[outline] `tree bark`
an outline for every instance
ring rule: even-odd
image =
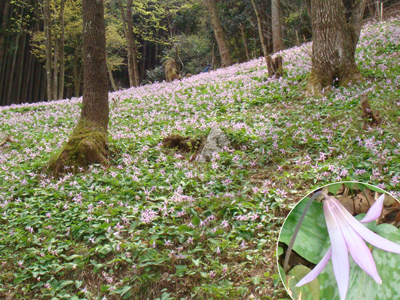
[[[8,93],[7,97],[8,101],[8,104],[10,104],[14,103],[15,100],[12,101],[11,99],[11,95],[13,91],[14,85],[14,77],[16,61],[18,55],[17,55],[19,48],[19,43],[21,34],[22,33],[18,32],[14,46],[14,52],[13,57],[11,70],[9,76],[10,79],[8,87]],[[24,8],[22,6],[21,11],[21,15],[23,15]]]
[[[44,0],[43,5],[44,28],[45,34],[45,44],[46,60],[46,64],[45,69],[46,67],[47,89],[47,97],[49,101],[53,99],[52,90],[52,60],[51,58],[52,54],[51,31],[50,4],[50,0]]]
[[[283,50],[282,37],[281,27],[280,16],[279,0],[271,0],[271,7],[272,23],[272,27],[273,47],[273,52],[275,53],[280,51]]]
[[[84,88],[81,115],[80,119],[69,140],[60,152],[50,160],[49,170],[52,175],[58,175],[65,172],[65,167],[84,167],[94,163],[107,164],[107,134],[109,119],[109,112],[106,61],[105,31],[104,8],[104,0],[82,0],[83,22],[83,46],[84,68]]]
[[[81,115],[81,120],[87,121],[94,124],[105,133],[107,132],[109,120],[108,91],[107,83],[106,62],[105,31],[104,8],[104,0],[83,0],[82,4],[84,33],[83,34],[84,80],[83,103]]]
[[[53,98],[54,100],[58,100],[58,74],[59,70],[58,66],[59,50],[60,52],[59,46],[58,29],[57,29],[53,31],[54,35],[54,55],[53,60],[54,58],[53,67]]]
[[[134,86],[134,73],[132,63],[132,49],[130,46],[130,44],[128,36],[128,32],[126,23],[125,14],[123,9],[122,2],[123,1],[119,0],[119,5],[121,17],[123,23],[123,27],[127,43],[127,55],[128,69],[129,81],[129,85],[130,87]]]
[[[262,48],[262,51],[265,58],[270,54],[267,48],[262,30],[262,24],[258,9],[254,0],[251,0],[256,17],[258,26],[259,36]]]
[[[112,69],[111,71],[110,65],[108,61],[108,58],[107,60],[107,69],[110,81],[114,91],[118,91],[118,87],[117,87],[114,79],[112,73]]]
[[[231,65],[232,65],[232,61],[227,41],[225,37],[223,28],[220,20],[218,14],[218,12],[215,0],[205,0],[207,6],[210,14],[211,22],[217,42],[221,58],[221,66],[223,67],[227,67]]]
[[[140,75],[140,81],[138,82],[142,82],[143,78],[144,79],[146,67],[146,62],[147,42],[145,39],[143,42],[143,48],[141,64]]]
[[[75,97],[79,97],[80,95],[80,87],[81,77],[81,73],[78,69],[78,57],[79,56],[75,55],[73,67],[74,79],[74,83]]]
[[[356,0],[350,2],[351,10],[345,7],[342,1],[332,0],[318,1],[320,0],[312,0],[311,12],[313,33],[313,45],[312,68],[307,85],[307,91],[313,94],[318,94],[331,87],[333,82],[337,82],[340,86],[345,86],[352,82],[364,80],[355,62],[355,52],[361,29],[362,21],[367,0]]]
[[[22,97],[22,99],[26,99],[26,102],[32,103],[33,102],[32,98],[33,98],[32,92],[33,92],[32,86],[34,66],[33,60],[33,56],[31,55],[30,54],[28,49],[25,49],[29,58],[29,60],[26,75],[27,73],[26,82],[24,86]]]
[[[133,30],[132,11],[132,4],[133,0],[128,0],[127,5],[126,13],[127,25],[127,40],[128,46],[131,50],[131,68],[129,72],[133,77],[130,76],[130,85],[133,86],[139,86],[140,84],[139,69],[137,59],[137,54],[138,56],[136,42],[134,36]],[[128,60],[129,58],[129,51],[128,53]]]
[[[60,58],[60,72],[59,85],[58,98],[63,100],[64,96],[64,91],[65,69],[65,50],[64,52],[65,44],[65,24],[64,20],[65,10],[65,0],[61,0],[60,7],[60,13],[59,20],[61,32],[60,33],[60,44],[59,48]]]
[[[3,91],[3,86],[5,79],[6,75],[3,71],[3,66],[7,65],[6,64],[5,54],[6,50],[6,43],[7,37],[5,33],[9,20],[10,7],[10,3],[8,0],[3,4],[4,8],[2,16],[2,21],[0,30],[1,30],[3,34],[0,34],[0,76],[0,105],[4,105],[5,101]]]
[[[244,27],[243,24],[240,24],[239,27],[240,28],[243,41],[244,47],[245,47],[245,51],[247,59],[248,62],[250,59],[250,57],[249,53],[246,39],[244,31]]]
[[[24,85],[22,85],[22,77],[25,72],[25,77],[28,73],[25,68],[26,66],[25,61],[26,44],[27,38],[27,34],[24,30],[24,32],[22,35],[22,46],[19,50],[19,56],[17,70],[17,82],[14,93],[16,96],[16,102],[13,103],[20,103],[27,102],[25,98],[23,100],[22,97],[22,91],[24,87],[27,84],[26,81]]]

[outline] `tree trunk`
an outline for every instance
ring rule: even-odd
[[[114,91],[118,91],[118,87],[117,87],[114,79],[112,73],[108,59],[107,60],[107,69],[110,81]]]
[[[31,55],[30,54],[28,49],[25,49],[29,58],[29,60],[26,74],[27,74],[26,82],[24,86],[22,97],[22,99],[26,99],[28,101],[27,102],[31,103],[33,102],[33,98],[32,91],[33,93],[32,85],[33,73],[34,69],[33,65],[33,56]]]
[[[245,51],[247,59],[248,62],[250,59],[249,51],[248,48],[246,39],[244,31],[244,27],[243,24],[240,24],[239,27],[240,28],[243,41],[244,47],[245,47]]]
[[[155,66],[159,64],[159,45],[158,41],[159,37],[159,30],[157,27],[156,32],[156,42],[157,40],[155,47],[155,60],[154,64]]]
[[[66,166],[75,167],[84,167],[94,163],[107,164],[107,132],[109,120],[108,89],[107,82],[105,32],[104,7],[104,0],[82,0],[83,22],[83,46],[84,68],[84,89],[82,105],[81,116],[77,126],[74,130],[68,142],[58,154],[51,159],[49,166],[49,170],[52,175],[58,175],[64,172]]]
[[[11,95],[13,91],[14,86],[14,78],[15,68],[18,50],[19,48],[20,32],[18,32],[14,46],[14,53],[13,57],[11,70],[9,76],[10,79],[8,89],[8,97],[7,95],[8,103],[10,104],[14,103],[15,100],[11,101]],[[24,7],[21,8],[23,14]]]
[[[59,51],[60,51],[59,47],[59,43],[58,34],[57,30],[54,30],[53,35],[54,33],[54,51],[53,74],[53,98],[54,100],[58,100],[58,71],[59,73],[58,65]]]
[[[141,65],[140,76],[140,83],[144,79],[146,67],[146,61],[147,43],[145,39],[143,42],[143,49]]]
[[[109,118],[108,93],[106,66],[105,28],[104,11],[104,0],[83,0],[82,4],[84,33],[83,34],[84,79],[83,103],[81,115],[81,120],[87,123],[91,123],[105,134],[107,133]]]
[[[318,1],[320,0],[312,0],[312,9],[313,45],[312,68],[307,85],[307,91],[313,94],[319,94],[325,89],[329,89],[334,81],[343,86],[348,85],[351,81],[356,82],[364,79],[357,66],[355,60],[355,52],[361,29],[362,21],[367,0],[357,0],[350,3],[351,10],[343,5],[342,1],[332,0]]]
[[[127,40],[128,46],[131,50],[131,67],[130,71],[129,71],[132,76],[132,80],[130,75],[130,85],[133,86],[140,86],[139,69],[137,61],[137,49],[136,42],[134,38],[133,28],[132,13],[132,4],[133,0],[128,0],[127,5],[126,13],[127,23]],[[129,56],[129,51],[128,54]]]
[[[282,37],[281,26],[280,17],[279,0],[271,0],[271,5],[272,25],[273,46],[273,52],[275,53],[280,51],[283,50]]]
[[[61,0],[60,7],[60,18],[59,20],[61,32],[60,33],[60,45],[59,49],[60,61],[60,72],[59,85],[58,98],[63,100],[64,96],[64,91],[65,69],[65,54],[64,50],[65,44],[65,24],[64,20],[65,4],[65,0]]]
[[[25,82],[23,86],[22,83],[22,79],[23,73],[26,77],[28,74],[27,70],[25,68],[25,56],[26,48],[27,34],[25,31],[22,35],[22,46],[19,50],[19,56],[17,70],[17,81],[16,88],[14,92],[16,96],[16,102],[13,103],[20,103],[27,102],[25,98],[23,100],[22,97],[22,91],[24,86],[26,86],[27,82]]]
[[[129,81],[129,85],[130,87],[134,86],[134,74],[132,62],[132,49],[130,46],[130,44],[128,36],[128,32],[126,23],[125,14],[123,9],[122,2],[123,1],[119,0],[119,5],[121,17],[123,24],[124,33],[126,38],[127,44],[127,53],[128,69]]]
[[[217,9],[216,2],[215,0],[205,0],[207,6],[210,14],[211,22],[217,42],[221,58],[221,66],[223,67],[227,67],[231,65],[232,65],[232,61],[231,56],[229,50],[228,44],[226,40],[221,22],[219,18]]]
[[[81,75],[79,70],[78,69],[78,57],[79,56],[75,55],[73,67],[74,79],[75,97],[79,97],[80,95],[80,87]]]
[[[259,35],[262,48],[263,54],[265,58],[269,55],[270,55],[265,42],[264,36],[262,30],[262,24],[258,9],[254,0],[251,0],[256,17],[258,26]]]
[[[46,60],[46,64],[45,69],[46,67],[47,89],[47,97],[48,101],[52,100],[53,99],[52,90],[52,60],[51,58],[52,54],[51,31],[50,4],[50,0],[44,0],[43,7],[44,26],[45,36],[45,46]]]
[[[9,20],[10,7],[10,3],[8,0],[2,5],[4,5],[4,9],[2,15],[2,19],[1,26],[0,30],[5,34],[0,34],[0,75],[1,73],[0,80],[0,105],[4,105],[5,101],[3,91],[3,86],[5,79],[6,75],[3,71],[3,66],[7,65],[6,61],[5,57],[6,57],[5,53],[7,48],[6,46],[7,36],[5,33]]]

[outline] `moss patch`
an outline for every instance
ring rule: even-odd
[[[93,126],[84,126],[81,121],[76,128],[68,141],[58,153],[49,160],[48,172],[52,175],[56,175],[65,173],[65,168],[66,166],[75,168],[80,167],[84,168],[92,164],[96,164],[108,165],[108,161],[107,156],[108,156],[107,139],[106,134],[97,129]]]

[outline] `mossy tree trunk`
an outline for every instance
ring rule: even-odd
[[[330,88],[334,82],[342,86],[346,86],[351,82],[363,81],[363,77],[358,68],[355,61],[355,52],[357,43],[359,39],[364,12],[367,0],[311,0],[311,11],[313,35],[313,45],[312,68],[307,85],[307,91],[313,94],[318,94],[325,90]]]
[[[107,164],[107,132],[109,120],[108,91],[107,83],[105,33],[104,8],[104,0],[82,0],[83,22],[83,46],[84,68],[84,86],[82,107],[80,119],[69,140],[59,153],[51,159],[49,166],[50,173],[57,174],[64,172],[65,167],[84,167],[94,163]]]

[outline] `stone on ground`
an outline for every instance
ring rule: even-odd
[[[203,148],[200,154],[197,159],[198,162],[207,162],[211,161],[212,155],[215,152],[222,152],[224,147],[228,147],[230,146],[230,142],[227,137],[219,127],[213,127],[210,132],[206,140]]]

